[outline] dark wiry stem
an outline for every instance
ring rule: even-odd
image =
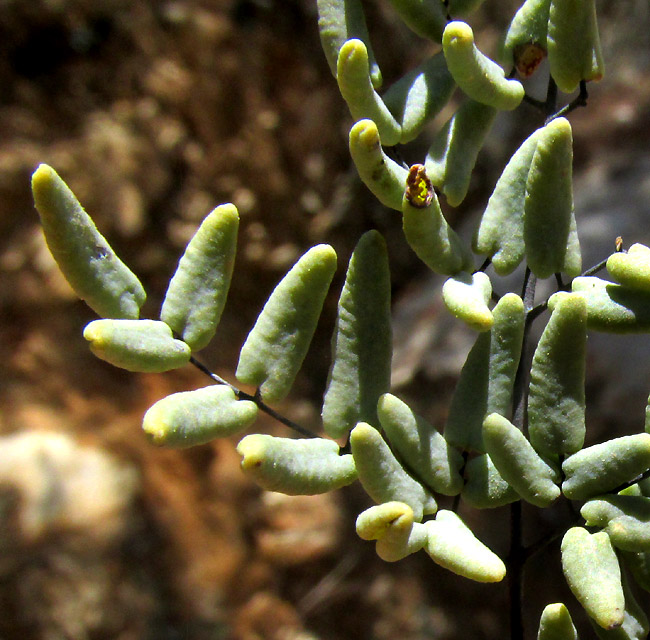
[[[546,99],[544,105],[544,110],[548,117],[557,109],[557,99],[558,91],[557,86],[553,78],[549,76]]]
[[[510,640],[523,640],[524,636],[522,608],[523,590],[523,571],[525,559],[522,537],[522,504],[520,499],[511,504],[510,515],[510,550],[508,556],[508,571],[509,581],[508,585],[510,608]]]
[[[532,322],[548,308],[548,301],[539,304],[532,309],[530,311],[527,315],[527,323],[532,324]]]
[[[522,355],[515,380],[513,395],[513,424],[523,430],[524,426],[524,414],[528,376],[527,366],[528,360],[528,337],[532,321],[530,317],[530,313],[533,308],[536,282],[536,277],[527,267],[522,295],[526,317],[522,350]]]
[[[650,469],[639,476],[632,480],[622,484],[617,487],[613,489],[608,493],[612,494],[617,494],[627,488],[634,485],[643,480],[650,478]]]
[[[581,275],[582,277],[587,276],[591,276],[605,268],[608,260],[608,257],[597,264],[583,272]],[[615,239],[615,253],[625,252],[623,240],[620,236]]]
[[[582,277],[587,276],[591,276],[597,273],[606,267],[607,259],[606,259],[595,265],[581,274]]]
[[[510,640],[523,640],[524,635],[522,607],[523,573],[526,556],[523,544],[522,523],[522,501],[516,501],[511,505],[510,514],[510,547],[508,555],[508,563],[510,615]],[[526,319],[521,358],[515,381],[513,396],[513,424],[523,431],[525,419],[525,409],[529,372],[528,366],[529,356],[528,336],[531,323],[530,313],[533,308],[536,284],[536,276],[526,267],[522,296],[526,315]]]
[[[480,267],[472,273],[483,272],[489,267],[492,262],[492,258],[491,257],[487,257]]]
[[[582,519],[579,513],[572,512],[572,516],[568,523],[556,532],[543,538],[532,544],[525,549],[526,560],[541,552],[564,535],[567,529],[580,523]]]
[[[525,93],[523,101],[542,111],[547,119],[546,122],[550,121],[554,116],[553,115],[557,108],[557,86],[552,77],[549,77],[549,81],[547,87],[547,94],[545,100],[539,100]],[[514,77],[515,73],[514,68],[509,77]]]
[[[291,429],[308,438],[315,438],[319,437],[318,435],[282,415],[264,403],[258,395],[251,395],[239,389],[216,374],[212,372],[204,365],[193,357],[190,357],[190,363],[217,383],[230,387],[232,389],[239,400],[248,400],[254,402],[260,410]]]
[[[523,101],[533,106],[538,109],[543,110],[545,109],[545,102],[532,97],[526,94],[527,95],[524,95]]]
[[[527,315],[527,322],[531,323],[548,308],[548,299],[532,308]],[[605,268],[609,258],[605,259],[581,273],[580,277],[592,276]],[[563,291],[570,291],[573,279],[566,283],[562,283],[559,273],[556,277],[558,285],[558,290]],[[617,238],[616,252],[619,252],[623,251],[621,242],[619,242],[620,238]]]
[[[545,122],[546,125],[552,120],[558,117],[565,116],[579,107],[583,107],[587,106],[588,96],[588,92],[586,83],[583,79],[580,83],[579,95],[572,101],[561,109],[548,117]]]

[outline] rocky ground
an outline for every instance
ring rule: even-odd
[[[399,219],[376,204],[354,177],[345,143],[350,120],[319,48],[314,4],[308,0],[202,0],[143,2],[121,0],[4,0],[0,5],[0,500],[0,636],[4,640],[266,639],[500,638],[505,619],[505,587],[469,584],[449,576],[421,555],[387,566],[353,534],[353,519],[368,501],[357,488],[310,499],[261,493],[240,474],[235,438],[181,452],[152,448],[140,430],[141,415],[165,394],[206,384],[200,373],[188,368],[166,375],[132,375],[103,364],[88,352],[80,330],[94,316],[70,291],[45,248],[29,192],[29,175],[40,162],[50,163],[66,179],[119,254],[141,278],[150,296],[143,315],[154,318],[179,255],[198,222],[218,203],[233,201],[243,218],[235,277],[218,336],[201,358],[218,373],[231,380],[239,347],[272,286],[308,246],[325,241],[334,244],[343,265],[361,232],[374,226],[386,234],[392,260],[396,314],[396,381],[402,394],[439,421],[470,337],[453,329],[440,308],[436,286],[402,242]],[[630,0],[603,9],[603,37],[610,64],[608,79],[593,89],[590,107],[572,118],[576,139],[577,207],[595,263],[607,253],[616,234],[650,243],[647,220],[650,191],[650,52],[647,1]],[[630,342],[604,341],[591,360],[592,422],[601,431],[636,432],[650,385],[650,374]],[[510,125],[505,119],[482,155],[470,197],[454,215],[468,232],[514,143],[537,116],[524,106]],[[332,298],[291,401],[280,408],[291,417],[316,429],[336,301]],[[388,7],[371,6],[371,24],[377,40],[383,74],[390,79],[422,58],[426,46],[402,29]],[[475,20],[488,49],[517,3],[490,3]],[[489,525],[482,516],[467,516],[494,549],[505,551],[506,513],[496,512]],[[261,419],[256,429],[286,434],[269,419]],[[545,564],[532,568],[532,579],[544,582]],[[426,147],[416,145],[407,161],[421,160]],[[615,384],[604,386],[614,368]]]

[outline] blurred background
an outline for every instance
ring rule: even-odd
[[[58,640],[217,640],[503,638],[507,620],[505,585],[478,585],[446,573],[421,553],[389,566],[354,534],[354,517],[370,503],[358,485],[325,496],[299,498],[261,492],[240,474],[235,437],[185,451],[158,450],[148,443],[139,427],[146,408],[165,395],[208,383],[191,367],[163,375],[130,374],[92,357],[80,333],[94,314],[70,292],[44,245],[29,191],[30,174],[41,161],[52,165],[69,184],[123,260],[141,277],[149,296],[142,315],[155,318],[180,253],[203,217],[217,204],[234,201],[241,214],[239,249],[229,301],[215,341],[200,354],[207,366],[232,381],[239,348],[272,287],[308,246],[327,241],[337,249],[340,267],[316,337],[290,400],[278,409],[317,431],[338,291],[350,253],[362,231],[375,227],[386,235],[391,259],[395,316],[394,391],[440,427],[457,376],[473,338],[446,315],[439,298],[440,279],[431,275],[404,244],[397,213],[382,208],[358,181],[347,152],[347,133],[352,122],[320,50],[314,0],[189,0],[144,2],[119,0],[0,0],[0,638]],[[646,0],[598,3],[608,75],[591,89],[590,107],[574,112],[576,214],[587,267],[610,255],[619,234],[627,244],[650,241],[650,8]],[[650,386],[650,339],[590,336],[588,395],[589,443],[641,430]],[[468,199],[448,216],[468,238],[509,155],[541,118],[525,105],[500,119],[479,159]],[[435,50],[403,27],[387,3],[366,3],[375,48],[387,85]],[[556,541],[532,563],[525,580],[531,638],[544,604],[565,599],[581,625],[585,623],[561,579]],[[492,53],[519,2],[489,0],[471,20],[482,50]],[[488,513],[461,512],[483,540],[503,556],[507,549],[507,508]],[[539,513],[527,509],[529,543],[553,532],[568,516],[562,506]],[[432,134],[452,112],[452,104],[403,155],[409,164],[423,160]],[[254,429],[287,436],[286,429],[261,416]],[[529,90],[541,99],[546,89],[532,80]]]

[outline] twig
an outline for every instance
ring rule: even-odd
[[[526,317],[522,349],[522,354],[515,379],[513,394],[513,424],[523,430],[525,409],[526,393],[529,372],[527,371],[528,353],[528,339],[531,322],[532,324],[531,313],[533,307],[536,282],[536,277],[527,267],[526,271],[522,295]]]
[[[563,536],[567,529],[580,523],[582,519],[580,515],[574,513],[571,521],[569,521],[567,526],[563,526],[559,530],[552,534],[544,537],[524,549],[526,560],[541,552],[554,542]]]
[[[525,555],[522,540],[522,503],[520,499],[511,504],[510,515],[510,549],[507,560],[509,581],[508,585],[510,608],[510,640],[523,640],[524,636],[522,608],[523,592],[523,574],[525,559]]]
[[[607,258],[599,263],[588,269],[581,274],[581,277],[590,276],[595,274],[604,269],[607,263]]]
[[[524,636],[522,607],[523,601],[523,576],[526,554],[523,545],[522,516],[522,504],[520,500],[512,504],[510,510],[510,547],[508,555],[508,569],[509,581],[508,585],[510,609],[510,640],[523,640]],[[525,410],[529,373],[528,337],[531,323],[530,314],[533,309],[536,285],[536,277],[527,266],[525,274],[522,295],[525,310],[527,315],[525,324],[521,358],[515,380],[513,395],[513,424],[523,431],[525,420]]]
[[[554,112],[557,108],[557,98],[558,92],[557,85],[555,81],[552,76],[549,76],[547,87],[547,92],[546,99],[544,105],[544,110],[546,115],[548,116]]]
[[[239,400],[248,400],[254,402],[260,410],[291,429],[308,438],[318,438],[319,436],[302,426],[279,413],[264,403],[261,399],[258,394],[254,395],[246,393],[211,371],[203,364],[192,356],[190,359],[190,363],[218,384],[225,385],[232,389]]]
[[[487,257],[480,267],[473,272],[474,273],[480,272],[484,272],[490,265],[492,263],[492,259],[491,257]]]
[[[650,469],[639,476],[632,480],[622,484],[617,487],[613,489],[608,493],[612,494],[617,494],[627,488],[634,485],[643,480],[650,478]]]
[[[526,320],[529,324],[531,323],[545,311],[547,310],[548,306],[548,301],[544,301],[544,302],[537,305],[532,309],[528,312]]]
[[[565,116],[579,107],[587,107],[588,93],[586,83],[583,79],[580,83],[579,95],[575,99],[558,111],[547,117],[544,124],[547,124],[554,119],[558,117]]]
[[[545,108],[545,102],[532,97],[527,94],[525,94],[523,100],[525,102],[537,108],[537,109],[544,110]]]

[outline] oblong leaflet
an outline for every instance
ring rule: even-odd
[[[274,289],[242,347],[236,372],[237,379],[243,383],[257,386],[264,400],[270,402],[280,401],[286,397],[305,357],[315,330],[327,292],[336,268],[336,253],[330,245],[317,245],[304,254]]]
[[[255,421],[258,411],[257,405],[252,401],[238,400],[231,388],[224,385],[211,385],[205,388],[171,394],[160,400],[150,407],[143,419],[143,430],[154,444],[177,447],[187,447],[203,444],[219,437],[223,437],[243,431]]]
[[[195,351],[207,346],[215,333],[225,305],[234,265],[239,217],[236,207],[231,204],[225,204],[214,209],[204,220],[188,244],[168,287],[162,306],[160,317],[166,323]]]
[[[436,563],[453,572],[464,577],[483,583],[499,582],[505,577],[506,571],[505,565],[499,557],[478,539],[462,520],[453,511],[442,510],[437,513],[436,519],[427,523],[429,534],[425,550]]]
[[[450,446],[436,428],[423,418],[417,415],[402,401],[392,395],[388,393],[381,396],[377,408],[378,417],[387,438],[401,457],[434,491],[447,495],[457,495],[463,487],[463,480],[459,472],[463,465],[463,458],[457,450]]]
[[[590,617],[600,626],[606,629],[613,629],[622,625],[625,609],[625,602],[618,560],[606,533],[602,532],[591,534],[583,527],[573,527],[565,533],[561,546],[562,568],[569,587]]]
[[[474,42],[474,35],[470,26],[461,21],[454,21],[447,24],[444,31],[442,41],[444,54],[450,71],[459,87],[473,100],[500,110],[513,110],[521,103],[525,93],[523,85],[518,81],[505,78],[505,73],[501,67],[478,50]]]
[[[62,273],[76,294],[86,302],[100,317],[119,319],[136,319],[147,296],[139,280],[119,258],[98,230],[90,217],[84,210],[68,186],[50,166],[41,163],[32,176],[32,188],[35,205],[40,217],[47,244]]]
[[[384,239],[378,231],[369,231],[361,237],[350,259],[345,282],[339,299],[337,319],[332,341],[332,360],[322,410],[323,426],[327,434],[336,439],[347,433],[360,421],[375,423],[377,416],[377,402],[380,396],[390,389],[392,342],[390,309],[391,287],[387,252]]]
[[[497,414],[489,414],[485,420],[483,426],[483,441],[486,450],[503,479],[511,485],[523,499],[538,507],[544,508],[553,503],[561,493],[556,483],[557,474],[535,451],[522,432],[513,425],[505,418]]]
[[[85,328],[83,334],[93,354],[115,366],[134,372],[163,372],[183,366],[189,362],[191,351],[188,345],[181,341],[174,339],[170,327],[161,321],[149,320],[104,319],[91,322]]]
[[[431,493],[405,471],[393,454],[379,432],[368,423],[359,423],[350,433],[350,444],[361,484],[370,497],[378,503],[397,501],[407,503],[413,511],[415,521],[420,522],[424,514],[435,513],[437,505]]]
[[[542,455],[555,459],[563,458],[580,450],[583,446],[586,431],[585,418],[585,381],[587,326],[587,311],[585,299],[576,294],[566,294],[555,306],[536,349],[531,369],[528,404],[529,436],[532,445]]]
[[[244,473],[252,478],[263,488],[270,491],[276,491],[290,495],[313,495],[328,492],[352,483],[358,478],[351,454],[339,455],[339,447],[335,442],[321,438],[305,439],[279,438],[265,434],[251,434],[242,439],[237,447],[237,451],[242,457],[241,465]]]

